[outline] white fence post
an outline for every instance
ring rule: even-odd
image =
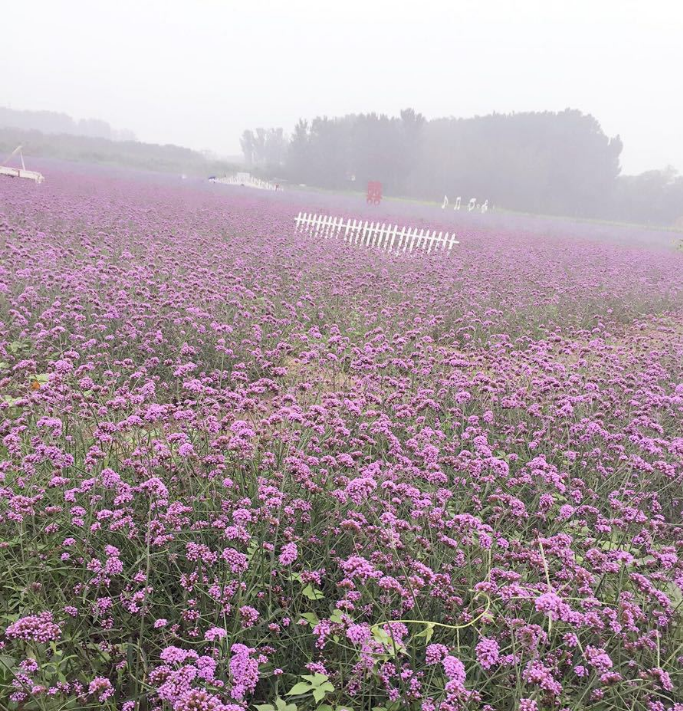
[[[409,248],[408,252],[412,252],[418,233],[416,227],[413,231],[412,239],[411,239]]]
[[[419,244],[424,234],[424,228],[420,228],[418,231],[417,227],[414,231],[413,240],[412,240],[409,248],[409,252],[412,252],[415,247]]]
[[[417,232],[417,228],[409,228],[406,239],[404,245],[403,251],[405,254],[408,250],[409,243],[411,246],[416,237]]]
[[[372,246],[375,246],[381,249],[384,238],[386,227],[386,223],[382,223],[382,224],[378,232],[376,242],[373,241]]]
[[[366,246],[368,246],[372,237],[373,232],[375,228],[375,223],[371,221],[369,228],[366,233],[364,242],[361,243],[365,245]]]
[[[359,240],[359,244],[364,245],[367,239],[368,239],[369,233],[372,228],[372,223],[366,220],[364,224],[363,230]]]
[[[402,228],[400,235],[400,239],[399,243],[397,247],[397,252],[404,251],[405,249],[405,244],[407,241],[410,229]]]
[[[372,222],[370,231],[369,231],[367,239],[365,245],[367,246],[371,246],[373,241],[376,237],[377,230],[379,226],[379,222]]]
[[[402,243],[397,248],[397,252],[405,252],[407,243],[410,235],[411,227],[406,230],[402,231]]]
[[[389,240],[387,251],[391,252],[397,233],[398,226],[394,224],[390,237],[390,242]]]

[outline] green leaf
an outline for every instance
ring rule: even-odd
[[[671,600],[674,607],[677,607],[683,603],[683,592],[676,583],[670,582],[666,584],[666,593]]]
[[[259,548],[258,542],[254,539],[251,539],[248,544],[247,551],[246,555],[248,560],[251,561],[251,560]]]
[[[343,620],[342,616],[342,612],[338,609],[335,609],[330,616],[330,621],[334,623],[341,623]]]
[[[285,701],[278,697],[275,702],[276,708],[277,706],[277,711],[297,711],[297,707],[296,704],[287,704]]]
[[[310,684],[306,682],[299,682],[292,687],[287,693],[287,695],[299,695],[308,694],[314,687]]]
[[[396,655],[397,652],[405,652],[405,646],[390,636],[387,632],[378,627],[373,627],[372,632],[373,638],[385,648],[387,654],[392,658]]]
[[[303,589],[302,594],[310,600],[318,600],[324,598],[324,594],[319,590],[312,587],[310,583]]]
[[[15,406],[22,399],[18,398],[14,398],[6,396],[3,399],[4,403],[5,402],[11,407]]]
[[[321,687],[313,689],[313,696],[316,702],[320,702],[325,696],[325,692]]]
[[[9,351],[15,354],[19,351],[23,350],[28,348],[28,344],[24,343],[20,341],[14,341],[9,344]]]
[[[254,704],[255,708],[259,711],[275,711],[275,707],[273,705],[267,704]]]
[[[434,631],[434,623],[428,623],[423,631],[415,635],[416,638],[421,637],[425,637],[425,644],[429,643],[432,638]]]
[[[302,613],[302,618],[309,622],[312,625],[317,625],[320,621],[318,617],[315,613],[304,613],[303,615]]]
[[[302,675],[302,678],[312,683],[312,685],[317,687],[324,683],[328,681],[328,676],[320,673],[316,673],[312,675]]]
[[[391,644],[391,639],[390,635],[379,627],[375,627],[372,631],[372,635],[375,639],[377,641],[383,644]]]
[[[13,657],[6,655],[0,655],[0,669],[4,667],[5,668],[13,669],[17,661]]]

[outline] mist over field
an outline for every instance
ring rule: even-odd
[[[0,569],[0,711],[683,711],[683,178],[682,107],[675,70],[683,64],[683,12],[669,2],[535,2],[388,3],[160,2],[102,4],[73,1],[11,3],[0,10],[5,31],[0,59]]]

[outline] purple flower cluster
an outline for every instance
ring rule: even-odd
[[[6,636],[11,639],[15,639],[33,642],[45,643],[58,640],[61,635],[61,630],[59,625],[55,623],[51,612],[44,612],[37,615],[30,615],[19,619],[8,626],[5,631]]]

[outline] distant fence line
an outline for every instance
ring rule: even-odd
[[[213,177],[209,178],[210,182],[228,185],[237,185],[266,190],[278,191],[283,189],[279,185],[257,178],[246,173],[239,173],[237,174],[219,178]]]
[[[450,251],[455,244],[460,244],[455,235],[441,231],[401,227],[389,224],[321,215],[300,212],[295,219],[297,233],[324,239],[341,239],[346,242],[380,249],[390,253],[410,253],[420,248],[428,253],[434,251]]]

